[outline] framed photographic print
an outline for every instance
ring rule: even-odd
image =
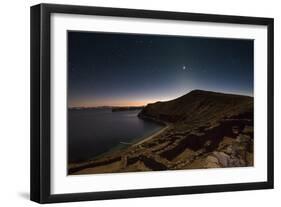
[[[44,203],[124,198],[231,191],[273,188],[273,19],[269,18],[233,16],[187,13],[63,5],[41,4],[31,7],[31,200]]]

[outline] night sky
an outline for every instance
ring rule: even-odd
[[[139,106],[158,101],[165,101],[173,99],[183,95],[194,89],[198,89],[247,95],[253,96],[253,40],[210,38],[152,35],[107,33],[83,32],[68,31],[68,107],[119,106]]]

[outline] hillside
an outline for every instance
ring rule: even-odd
[[[176,99],[170,101],[164,102],[158,102],[151,104],[149,104],[140,112],[139,117],[144,118],[150,118],[174,123],[177,122],[185,122],[200,121],[202,122],[215,121],[224,117],[226,118],[237,115],[251,115],[253,108],[253,98],[251,97],[238,95],[226,94],[214,92],[199,90],[194,90],[189,93]]]

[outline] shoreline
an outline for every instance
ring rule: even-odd
[[[148,117],[140,117],[138,118],[143,119],[149,121],[155,122],[159,124],[164,126],[164,127],[160,129],[149,135],[138,138],[135,139],[135,143],[133,139],[132,142],[132,143],[126,147],[120,147],[125,145],[120,144],[103,153],[95,157],[90,158],[90,159],[79,162],[75,162],[69,163],[70,165],[73,164],[80,164],[85,163],[94,162],[99,159],[103,157],[103,156],[114,155],[114,154],[119,152],[120,153],[125,150],[131,147],[134,147],[143,143],[147,141],[152,139],[162,133],[170,127],[171,125],[166,122],[156,119]]]
[[[170,128],[171,124],[169,124],[169,123],[155,118],[142,115],[140,117],[140,113],[138,116],[141,120],[142,119],[154,122],[165,126],[161,129],[160,129],[157,131],[147,136],[145,136],[141,138],[135,143],[131,145],[130,146],[130,147],[134,147],[139,145],[145,142],[150,140],[159,135],[165,131],[169,128]]]
[[[163,128],[150,135],[146,137],[145,137],[134,144],[133,144],[128,147],[132,147],[132,146],[134,147],[144,143],[147,141],[148,141],[159,135],[165,131],[169,128],[170,128],[170,125],[169,124],[165,124],[167,125]]]
[[[131,147],[135,147],[144,143],[154,138],[162,133],[172,126],[171,125],[167,123],[165,123],[165,127],[164,127],[161,129],[152,134],[147,136],[133,144],[129,145],[128,147],[122,148],[115,147],[115,149],[112,149],[94,158],[90,159],[89,160],[75,163],[69,163],[68,166],[68,171],[71,170],[73,170],[77,168],[84,168],[81,170],[85,169],[91,165],[95,163],[100,159],[102,159],[102,161],[101,162],[110,160],[116,158],[116,154],[118,158],[118,153],[122,154],[122,152],[123,152],[131,148]],[[104,161],[102,157],[103,156],[114,156],[108,159],[107,157]],[[75,175],[75,173],[68,173],[68,177],[69,176]],[[69,167],[69,165],[74,165],[73,167]]]
[[[138,117],[141,119],[145,119],[149,121],[156,122],[156,123],[164,125],[164,127],[160,129],[149,135],[142,137],[136,139],[136,141],[126,147],[120,147],[120,145],[118,145],[114,147],[108,151],[101,154],[97,156],[84,161],[78,162],[68,163],[68,165],[87,165],[96,161],[100,159],[104,156],[104,157],[112,155],[119,153],[123,153],[121,152],[124,151],[130,148],[130,147],[134,147],[144,143],[145,142],[150,140],[159,135],[165,131],[169,128],[170,128],[171,124],[169,124],[166,122],[152,118],[148,117]]]

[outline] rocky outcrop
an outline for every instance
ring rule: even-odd
[[[247,135],[241,134],[240,133],[236,139],[234,139],[226,137],[221,141],[219,147],[213,152],[208,155],[206,159],[206,168],[211,167],[238,167],[253,166],[253,150],[252,152],[253,141],[251,137]]]

